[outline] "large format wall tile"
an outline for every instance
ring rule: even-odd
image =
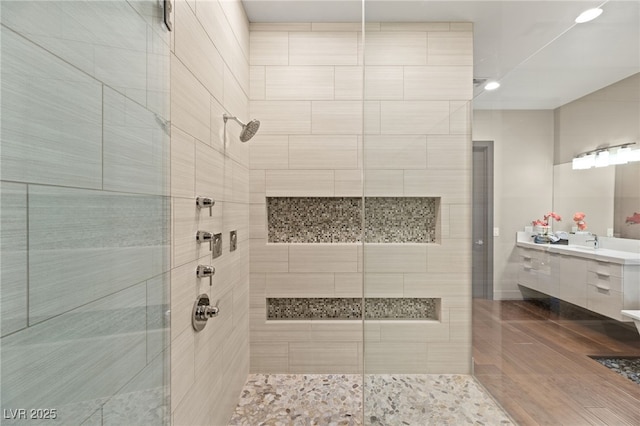
[[[393,66],[404,65],[427,65],[427,34],[424,32],[418,32],[405,31],[401,32],[371,32],[366,34],[365,57],[367,65],[389,65]]]
[[[166,256],[168,240],[168,217],[165,213],[166,203],[163,197],[141,195],[137,196],[95,191],[37,186],[29,186],[29,323],[34,324],[162,273],[168,263]]]
[[[428,66],[424,67],[404,67],[404,99],[409,100],[470,100],[473,96],[473,87],[467,82],[473,79],[473,71],[472,66]]]
[[[272,66],[266,68],[266,73],[265,77],[266,85],[266,100],[332,100],[334,96],[334,67],[310,66],[286,66],[280,67]]]
[[[172,124],[196,138],[206,143],[210,142],[210,122],[211,118],[210,109],[210,95],[205,88],[194,76],[186,66],[175,55],[171,55],[171,83],[172,87],[171,94],[171,116]]]
[[[250,159],[250,165],[251,169],[287,169],[289,164],[289,137],[286,135],[264,135],[258,134],[251,140]]]
[[[171,134],[171,152],[170,157],[171,177],[171,195],[175,197],[183,197],[192,198],[196,197],[195,190],[195,139],[176,127],[172,127]]]
[[[427,165],[427,137],[423,135],[409,135],[400,137],[396,136],[380,135],[372,135],[366,137],[364,148],[364,167],[367,169],[389,169],[393,170],[404,169],[425,169]]]
[[[398,244],[366,244],[364,251],[364,267],[366,272],[383,273],[422,272],[427,272],[427,267],[426,261],[427,255],[427,245],[419,244],[410,244],[406,245]]]
[[[59,424],[74,424],[87,418],[109,398],[146,366],[145,323],[146,286],[143,283],[113,294],[15,334],[4,338],[2,344],[2,389],[4,407],[56,407]]]
[[[334,194],[333,171],[329,170],[267,170],[266,177],[266,196],[331,196]]]
[[[386,134],[449,134],[449,102],[445,101],[383,101],[381,104],[381,112],[380,125],[381,133]]]
[[[287,32],[273,32],[251,31],[250,36],[250,65],[288,65],[289,57],[289,37]]]
[[[468,143],[468,137],[464,135],[432,135],[427,137],[427,168],[431,170],[438,169],[448,169],[452,170],[456,169],[471,170],[471,147]]]
[[[365,99],[370,100],[403,100],[403,88],[405,84],[404,79],[404,67],[398,66],[366,66],[364,70],[364,87]]]
[[[163,27],[159,27],[156,32],[153,28],[148,28],[147,77],[147,108],[166,120],[170,119],[170,58],[171,58],[167,38],[168,31]],[[150,2],[134,2],[134,5],[149,5]],[[158,22],[156,16],[152,22]],[[156,12],[157,8],[151,7]]]
[[[196,182],[195,187],[197,195],[202,196],[211,197],[215,200],[220,200],[225,199],[225,176],[224,169],[226,162],[223,154],[200,142],[196,141],[195,174]]]
[[[357,65],[358,59],[358,37],[356,32],[293,32],[289,34],[289,65]]]
[[[126,424],[149,425],[160,425],[165,423],[169,415],[169,395],[170,391],[168,383],[163,383],[168,373],[168,363],[165,359],[168,353],[157,356],[147,364],[145,368],[121,389],[101,409],[101,422],[96,425],[115,426]]]
[[[311,134],[311,101],[252,101],[250,107],[250,116],[261,121],[260,134]]]
[[[357,135],[362,133],[363,111],[361,101],[312,101],[312,134],[348,134]]]
[[[26,40],[3,27],[2,32],[2,151],[1,178],[6,180],[97,188],[101,188],[102,170],[102,87],[100,83]]]
[[[302,245],[292,245],[289,249],[289,272],[357,272],[357,245],[340,244],[322,245],[300,244]]]
[[[338,343],[330,342],[303,342],[299,343],[290,343],[289,348],[289,363],[291,372],[306,373],[356,373],[360,372],[359,365],[359,354],[357,342],[342,342]]]
[[[0,187],[0,203],[2,210],[0,217],[0,263],[2,267],[0,271],[0,292],[1,332],[3,336],[27,326],[27,198],[26,185],[1,182]]]
[[[126,2],[95,2],[91,1],[71,2],[30,2],[12,1],[2,3],[3,22],[12,28],[67,62],[140,103],[146,106],[147,70],[147,22]],[[158,32],[163,31],[156,21]]]
[[[111,89],[104,87],[104,98],[103,117],[104,122],[103,135],[103,180],[103,189],[112,191],[140,193],[158,195],[167,195],[169,191],[168,169],[169,155],[169,130],[155,114]]]
[[[175,54],[204,86],[214,96],[221,101],[223,97],[223,83],[224,63],[218,51],[188,5],[184,2],[178,0],[175,4],[174,20],[176,25],[180,30],[175,32]]]
[[[334,66],[335,74],[335,83],[334,100],[361,100],[363,91],[362,79],[363,79],[363,66]]]
[[[427,372],[427,343],[404,342],[400,344],[391,344],[388,342],[374,342],[367,340],[365,344],[364,358],[365,366],[365,374],[378,374],[401,373],[414,374]]]
[[[358,158],[358,143],[356,135],[338,136],[323,136],[310,135],[306,136],[289,136],[289,169],[356,169]]]
[[[248,21],[241,9],[239,2],[199,1],[195,11],[198,19],[217,49],[227,66],[232,72],[245,93],[249,94],[248,44],[249,38]],[[226,14],[231,9],[235,9],[231,16]]]
[[[161,353],[169,348],[170,340],[170,319],[169,315],[170,311],[170,276],[168,272],[150,279],[146,283],[146,350],[147,363],[151,363],[154,358],[162,358]]]
[[[470,31],[452,31],[450,32],[432,32],[428,33],[428,52],[427,56],[429,65],[473,65],[473,33]],[[468,82],[466,86],[471,86]]]

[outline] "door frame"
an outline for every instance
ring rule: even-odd
[[[494,249],[493,232],[494,219],[493,215],[494,211],[494,190],[493,186],[494,180],[494,141],[472,141],[472,155],[477,151],[484,152],[486,161],[485,163],[486,173],[485,187],[487,188],[485,201],[486,209],[486,234],[483,239],[487,263],[485,271],[487,275],[483,278],[484,286],[484,292],[488,300],[493,300],[494,295],[493,268],[493,253]],[[472,214],[478,208],[473,201],[472,195]],[[473,248],[474,242],[472,238],[472,256],[475,256]],[[472,229],[472,237],[475,235]],[[474,175],[472,170],[472,177]]]

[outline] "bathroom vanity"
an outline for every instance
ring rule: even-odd
[[[532,242],[530,234],[523,232],[518,232],[516,247],[518,255],[518,284],[587,309],[619,321],[632,321],[621,314],[621,310],[640,310],[640,252],[621,250],[619,246],[612,244],[612,239],[604,239],[613,248],[608,248],[606,242],[597,249],[590,243],[573,244],[571,240],[569,245],[538,244]]]

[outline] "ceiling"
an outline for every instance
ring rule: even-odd
[[[424,22],[453,21],[474,23],[474,77],[499,80],[501,88],[490,93],[477,86],[474,91],[474,109],[553,109],[640,71],[640,0],[580,0],[560,1],[552,0],[520,1],[448,0],[442,1],[366,0],[364,8],[367,22]],[[250,22],[360,22],[362,13],[362,0],[242,0]],[[602,5],[604,12],[600,17],[589,23],[575,24],[574,20],[582,11]]]

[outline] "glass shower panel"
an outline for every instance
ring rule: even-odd
[[[168,165],[169,35],[162,23],[162,12],[155,1],[116,2],[112,1],[2,1],[2,11],[0,198],[1,236],[1,403],[3,424],[168,424],[169,407],[168,366],[169,242]]]
[[[474,99],[473,134],[475,141],[491,141],[494,148],[494,229],[500,229],[500,238],[494,238],[493,267],[493,298],[473,298],[473,333],[474,375],[519,424],[587,424],[593,421],[611,425],[640,422],[638,381],[640,338],[636,329],[622,311],[640,309],[638,267],[640,244],[634,235],[617,233],[616,222],[620,219],[617,200],[621,184],[631,185],[632,205],[639,206],[638,174],[630,163],[580,170],[572,169],[572,159],[587,152],[636,141],[640,130],[640,2],[601,3],[602,15],[589,23],[577,24],[573,20],[590,6],[571,2],[486,2],[486,12],[504,19],[492,22],[496,39],[510,40],[509,45],[518,47],[517,54],[497,48],[495,64],[514,64],[499,70],[497,75],[480,74],[492,64],[478,62],[477,76],[495,78],[503,84],[497,91],[483,91],[479,85]],[[548,218],[549,231],[536,229],[531,222]],[[536,16],[514,26],[512,16]],[[539,27],[541,21],[549,28],[532,37],[531,29]],[[557,235],[558,240],[547,244],[545,232]],[[633,232],[636,225],[625,224],[623,230]],[[625,217],[636,211],[628,204]],[[548,216],[553,211],[561,220]]]
[[[434,410],[440,390],[453,388],[458,375],[469,375],[471,371],[471,302],[470,209],[471,191],[470,160],[471,156],[470,103],[472,97],[473,35],[471,23],[432,22],[417,3],[407,5],[418,9],[411,19],[423,18],[424,22],[389,22],[390,2],[365,2],[363,163],[364,179],[364,239],[363,258],[365,311],[364,322],[364,418],[366,424],[428,424],[441,416]],[[452,375],[439,378],[439,385],[434,382],[439,374]]]

